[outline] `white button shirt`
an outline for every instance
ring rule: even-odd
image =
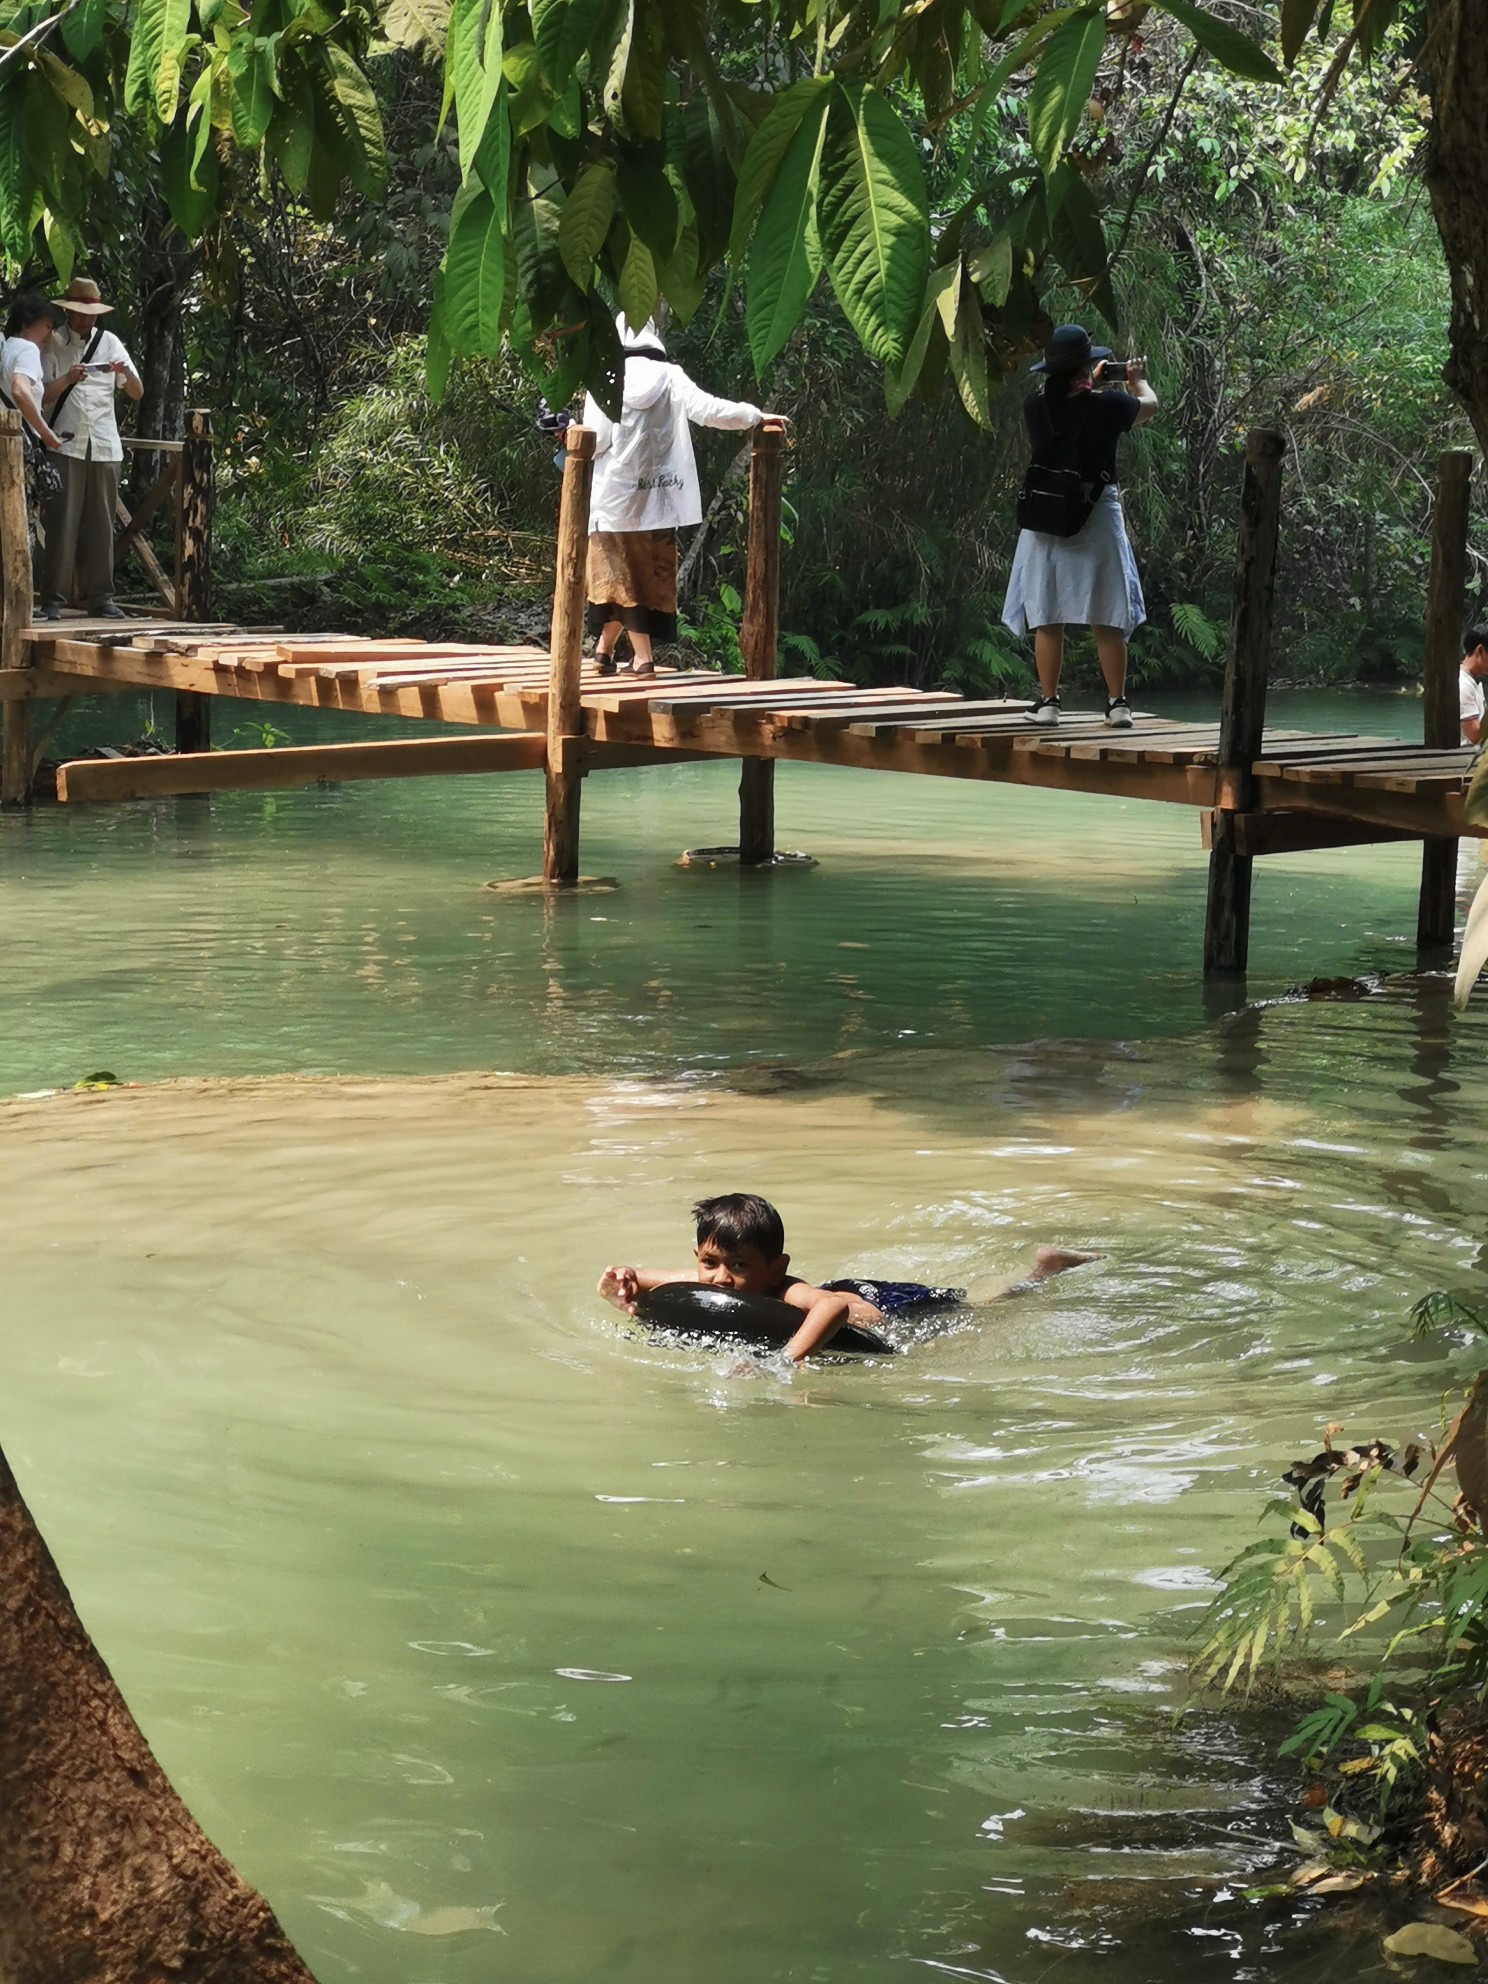
[[[91,372],[73,387],[58,415],[55,402],[46,409],[48,419],[58,434],[71,436],[62,441],[60,453],[75,459],[91,459],[117,463],[124,457],[115,416],[115,392],[123,382],[117,373]],[[48,384],[80,362],[93,334],[91,329],[81,336],[65,323],[49,340],[42,355]],[[116,334],[105,329],[88,363],[99,366],[121,360],[132,365],[127,350]]]

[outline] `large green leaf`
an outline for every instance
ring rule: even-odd
[[[267,138],[267,149],[278,165],[290,190],[301,197],[307,193],[315,141],[316,113],[315,91],[301,54],[291,48],[280,64],[278,80],[283,101],[271,122]]]
[[[358,191],[371,199],[381,198],[386,178],[386,154],[380,111],[367,77],[349,54],[333,41],[323,39],[319,44],[325,100],[341,137],[341,167]]]
[[[453,222],[444,271],[443,333],[457,355],[495,357],[500,351],[505,280],[505,245],[503,217],[482,185],[462,203]]]
[[[885,363],[900,363],[915,326],[929,266],[928,204],[919,152],[906,127],[878,92],[850,77],[839,80],[831,95],[817,206],[817,218],[825,264],[840,305],[866,349]]]
[[[981,427],[991,426],[985,335],[979,297],[974,284],[966,282],[961,285],[955,327],[949,343],[949,357],[952,374],[966,412]]]
[[[63,44],[75,61],[86,61],[96,53],[101,44],[106,23],[107,0],[78,0],[78,4],[62,14],[61,33]]]
[[[533,32],[543,72],[555,95],[561,95],[565,90],[577,64],[601,31],[615,4],[615,0],[529,0]]]
[[[180,116],[165,135],[160,145],[161,187],[175,225],[187,239],[196,240],[205,229],[216,207],[219,181],[217,154],[208,144],[198,165],[194,160],[194,137],[184,116]]]
[[[623,122],[631,131],[644,138],[660,139],[663,130],[669,63],[662,18],[654,0],[633,0],[634,12],[621,95]]]
[[[558,246],[565,267],[576,286],[586,292],[591,286],[594,262],[608,233],[614,209],[615,175],[611,161],[605,160],[590,165],[575,184],[564,207],[558,231]]]
[[[46,192],[48,204],[63,214],[79,212],[82,204],[81,163],[70,142],[74,123],[72,108],[50,89],[42,88],[30,91],[25,121],[25,144],[34,177]]]
[[[570,283],[559,250],[558,236],[563,206],[548,189],[518,199],[513,212],[512,229],[520,293],[528,312],[533,335],[539,335],[552,324]]]
[[[618,282],[618,295],[622,313],[631,330],[639,332],[654,312],[658,287],[655,264],[649,250],[638,237],[633,237]]]
[[[700,306],[706,289],[706,267],[701,260],[698,236],[695,227],[689,224],[680,231],[673,255],[664,268],[658,271],[661,287],[676,318],[683,324],[689,323]]]
[[[826,130],[828,98],[818,94],[797,127],[765,199],[750,249],[747,288],[746,331],[757,377],[785,345],[796,324],[820,272],[819,247],[815,237],[814,218],[819,166]]]
[[[682,109],[684,128],[684,177],[697,224],[699,264],[706,268],[724,252],[730,234],[737,177],[730,160],[728,136],[719,107],[712,97],[698,96]]]
[[[1203,49],[1234,74],[1251,81],[1274,83],[1282,81],[1281,71],[1261,47],[1239,29],[1188,0],[1154,0],[1154,4],[1181,22]]]
[[[618,205],[633,233],[643,241],[658,264],[669,258],[675,245],[679,219],[677,197],[662,167],[647,159],[621,158],[616,177]]]
[[[1281,44],[1284,63],[1289,67],[1294,63],[1318,13],[1319,0],[1282,0],[1281,17]]]
[[[729,251],[732,258],[740,260],[752,226],[799,125],[812,105],[825,101],[833,85],[831,76],[811,77],[791,86],[777,98],[751,138],[738,176]]]
[[[589,300],[588,337],[588,356],[584,377],[600,406],[614,421],[620,418],[623,393],[624,354],[612,311],[598,294],[593,293]]]
[[[474,160],[475,174],[491,196],[499,212],[506,213],[511,150],[511,134],[509,121],[505,113],[505,85],[504,80],[498,88],[496,100]]]
[[[502,75],[502,18],[500,0],[453,0],[446,52],[446,100],[453,99],[456,110],[461,174],[468,176],[496,98]]]
[[[23,65],[14,62],[0,69],[0,241],[11,261],[24,262],[32,251],[30,218],[35,190],[34,175],[27,158],[24,143],[27,76]]]
[[[274,65],[272,52],[265,43],[254,44],[246,34],[239,34],[231,44],[228,59],[229,88],[228,97],[234,140],[243,150],[255,150],[262,141],[275,108]]]
[[[509,115],[514,134],[519,138],[546,123],[553,105],[552,96],[535,43],[526,41],[507,48],[502,60],[502,74],[508,90]]]
[[[427,50],[434,54],[444,50],[447,44],[451,13],[451,0],[389,0],[382,13],[380,26],[387,40],[396,47],[412,52]]]
[[[947,294],[958,291],[961,280],[961,266],[958,260],[930,271],[925,298],[915,332],[900,366],[887,368],[885,374],[885,401],[890,417],[897,418],[916,386],[941,315],[942,303]],[[940,335],[944,344],[943,324]]]
[[[988,244],[976,250],[968,259],[968,271],[984,300],[999,310],[1006,302],[1012,282],[1013,268],[1012,244],[1007,232],[1001,232]]]
[[[1027,116],[1030,144],[1046,176],[1053,173],[1070,139],[1080,130],[1104,49],[1106,30],[1104,8],[1088,7],[1066,17],[1044,48],[1029,95]]]
[[[1056,183],[1049,188],[1052,211],[1050,223],[1052,249],[1066,275],[1091,298],[1113,331],[1119,330],[1118,309],[1109,279],[1109,253],[1097,200],[1086,181],[1066,164],[1056,175]]]
[[[444,276],[442,268],[435,276],[433,300],[427,324],[425,368],[426,381],[431,399],[437,403],[443,399],[446,390],[453,357],[445,327],[443,290]]]
[[[192,0],[138,0],[131,38],[124,92],[126,110],[143,118],[153,111],[165,123],[174,115],[180,80],[180,68],[190,30]]]

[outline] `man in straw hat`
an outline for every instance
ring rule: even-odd
[[[113,598],[113,548],[114,526],[123,452],[115,417],[115,395],[120,385],[133,402],[142,399],[143,385],[120,338],[99,321],[111,312],[94,281],[77,275],[57,302],[65,317],[65,327],[51,338],[44,353],[43,407],[62,444],[52,457],[62,473],[62,489],[43,511],[44,548],[40,584],[42,618],[57,619],[74,594],[75,579],[79,579],[89,613],[106,617],[123,617]]]

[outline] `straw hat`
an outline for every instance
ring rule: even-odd
[[[101,301],[101,294],[97,283],[86,277],[77,276],[72,279],[67,288],[56,300],[59,307],[66,311],[91,316],[98,316],[111,313],[115,307]]]

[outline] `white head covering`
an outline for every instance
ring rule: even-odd
[[[648,347],[666,352],[664,340],[654,318],[649,318],[639,331],[632,331],[622,310],[616,317],[616,328],[623,349],[629,350]]]

